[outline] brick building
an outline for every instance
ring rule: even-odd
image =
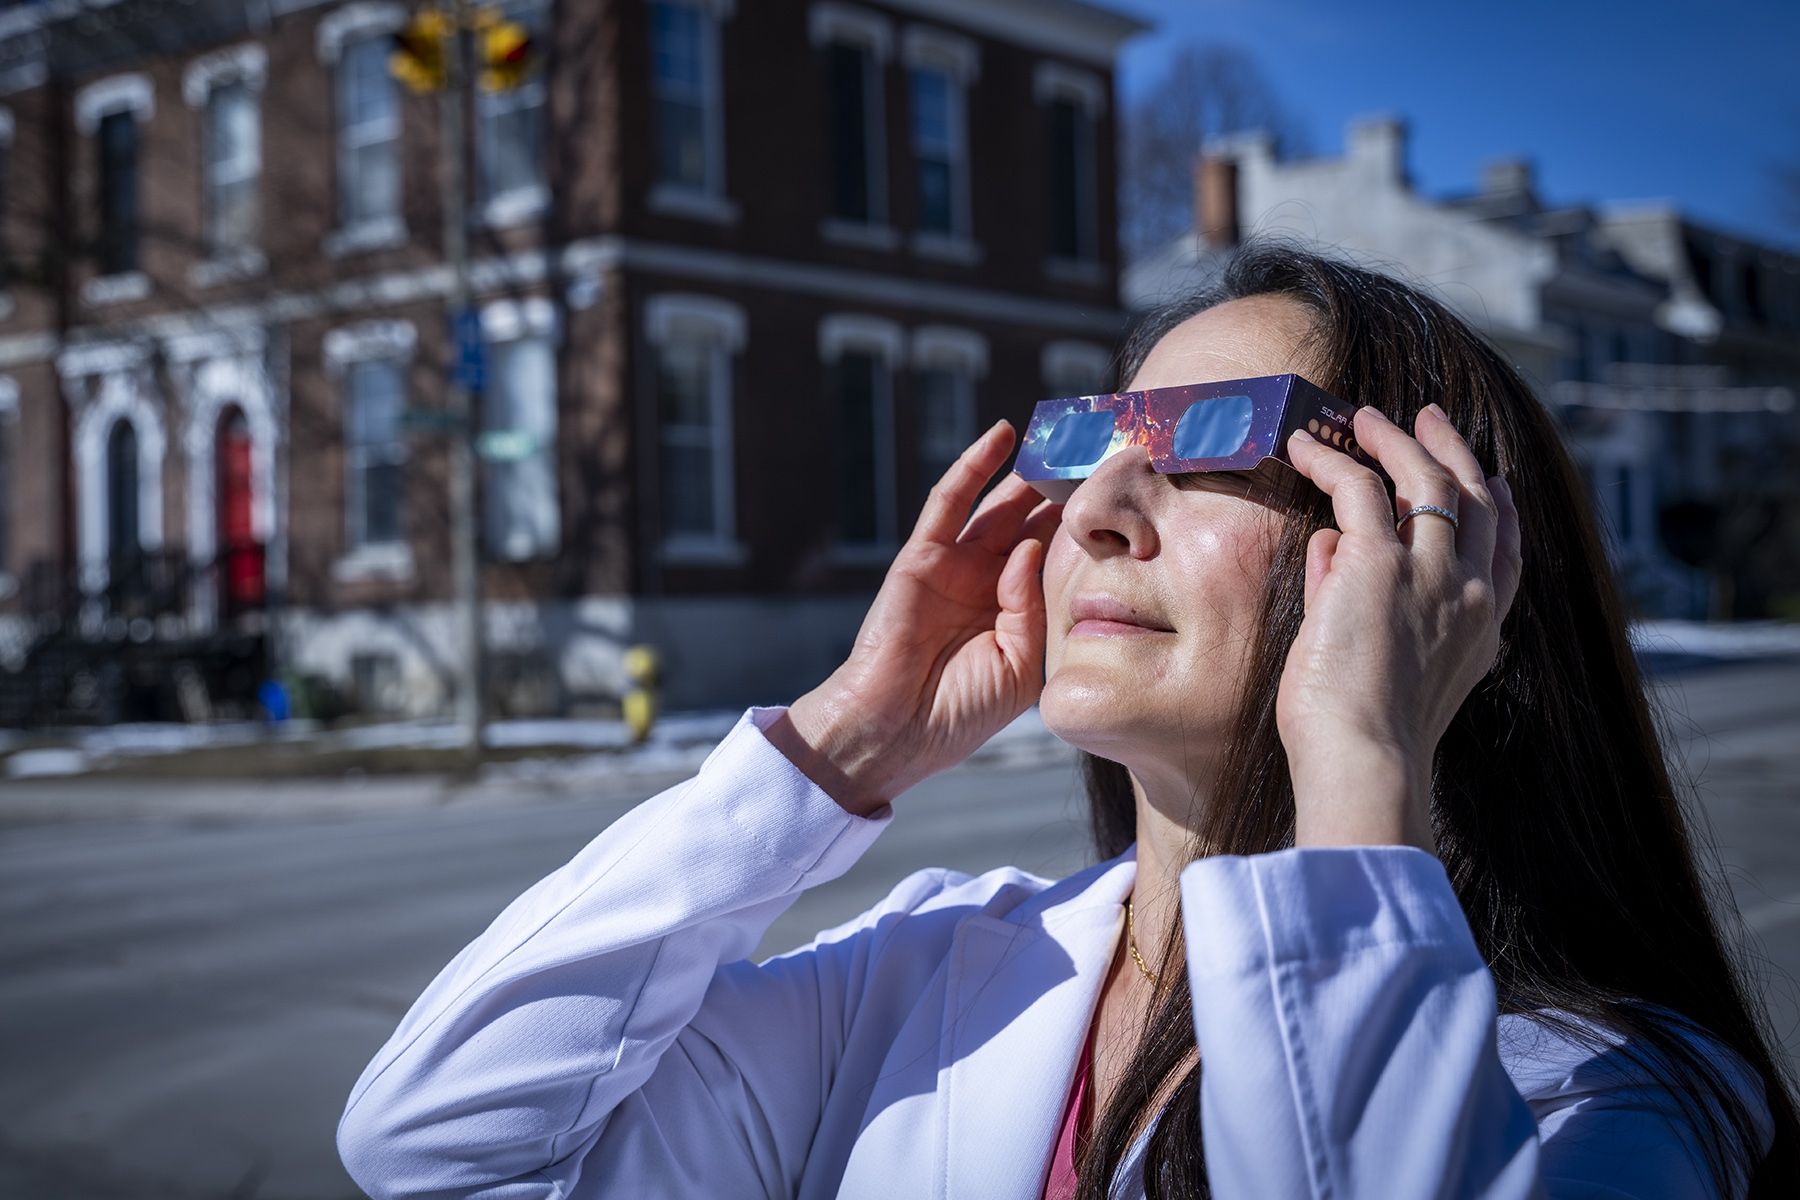
[[[476,95],[467,146],[475,307],[485,347],[480,502],[490,675],[502,710],[568,711],[618,695],[623,647],[647,641],[662,650],[669,704],[768,702],[789,697],[835,666],[932,480],[980,428],[1049,394],[1097,389],[1122,327],[1114,214],[1114,55],[1139,24],[1078,0],[598,0],[504,4],[533,30],[543,68],[521,89]],[[442,382],[454,353],[442,244],[436,99],[402,90],[386,71],[391,36],[408,14],[395,2],[48,1],[0,12],[0,85],[6,290],[0,305],[0,574],[10,667],[24,665],[47,636],[176,642],[235,629],[265,638],[280,669],[332,679],[378,710],[442,711],[454,690]]]

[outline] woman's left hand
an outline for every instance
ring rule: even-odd
[[[1430,777],[1436,746],[1468,694],[1489,670],[1498,653],[1500,627],[1519,586],[1521,557],[1519,517],[1504,479],[1484,477],[1478,460],[1436,405],[1419,412],[1412,437],[1371,406],[1356,410],[1353,436],[1396,482],[1394,503],[1377,473],[1299,430],[1288,445],[1294,466],[1331,497],[1338,528],[1315,532],[1307,548],[1304,620],[1285,662],[1276,705],[1277,726],[1288,756],[1296,799],[1296,845],[1412,844],[1435,853],[1429,813]],[[1418,504],[1438,505],[1458,514],[1458,525],[1436,514],[1417,514],[1396,531],[1397,515]]]

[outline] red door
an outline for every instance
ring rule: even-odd
[[[216,505],[222,612],[228,616],[263,607],[265,593],[263,548],[255,539],[252,521],[252,442],[243,412],[234,407],[223,413],[217,432],[216,451],[217,474]]]

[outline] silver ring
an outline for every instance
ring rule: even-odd
[[[1443,517],[1451,523],[1454,529],[1458,527],[1458,518],[1454,512],[1444,507],[1428,504],[1423,504],[1414,506],[1399,518],[1395,525],[1396,531],[1408,520],[1417,515],[1424,514],[1431,514]]]

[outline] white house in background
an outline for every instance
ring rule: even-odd
[[[1795,358],[1771,359],[1773,342],[1793,346],[1792,334],[1761,328],[1732,342],[1720,338],[1728,323],[1697,278],[1730,292],[1741,317],[1800,323],[1800,290],[1792,286],[1791,257],[1742,244],[1717,253],[1727,261],[1761,264],[1748,292],[1738,270],[1694,268],[1695,243],[1714,244],[1678,217],[1547,206],[1538,195],[1529,162],[1500,160],[1486,167],[1477,192],[1434,199],[1416,191],[1406,165],[1407,126],[1391,116],[1352,121],[1343,157],[1279,162],[1267,135],[1243,134],[1211,144],[1196,168],[1195,227],[1156,252],[1128,265],[1121,284],[1127,306],[1140,313],[1206,283],[1237,244],[1254,235],[1300,240],[1422,286],[1489,337],[1559,414],[1609,530],[1617,569],[1636,606],[1650,614],[1699,616],[1710,609],[1711,579],[1672,556],[1660,533],[1664,510],[1718,484],[1716,466],[1694,464],[1695,447],[1734,444],[1771,410],[1782,421],[1800,370]],[[1722,364],[1729,369],[1695,374],[1694,364]],[[1742,384],[1774,385],[1744,392]]]

